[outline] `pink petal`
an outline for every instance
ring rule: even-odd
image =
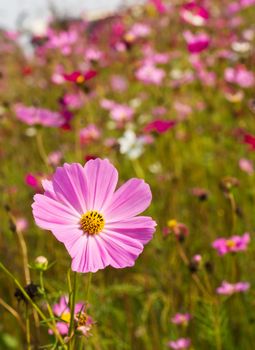
[[[72,270],[74,271],[86,273],[89,272],[95,272],[100,269],[102,269],[109,265],[110,261],[108,254],[105,248],[104,243],[99,237],[99,234],[94,236],[83,236],[78,239],[72,247],[66,247],[71,250],[69,252],[73,258],[72,265]]]
[[[88,210],[92,210],[94,209],[100,211],[104,209],[107,205],[111,199],[117,184],[118,178],[118,173],[114,166],[107,160],[96,159],[88,161],[84,167],[89,190],[88,201]]]
[[[34,197],[34,202],[32,206],[33,210],[33,214],[37,225],[44,229],[51,230],[58,240],[62,242],[69,240],[74,236],[78,236],[82,234],[82,230],[79,229],[79,217],[74,209],[63,204],[49,197],[37,193]]]
[[[85,170],[81,165],[77,163],[71,164],[66,164],[62,167],[58,167],[53,177],[52,181],[54,190],[56,194],[60,201],[64,203],[68,206],[72,206],[80,214],[86,213],[87,209],[88,188],[86,180]]]
[[[155,233],[155,229],[156,223],[150,217],[142,216],[137,216],[139,217],[135,217],[115,222],[111,223],[105,225],[105,229],[109,229],[110,230],[137,240],[143,244],[145,244],[149,242],[152,238],[154,231]]]
[[[122,268],[134,265],[136,258],[140,255],[143,250],[143,245],[139,241],[124,235],[116,233],[116,232],[108,230],[104,230],[100,235],[101,242],[104,246],[109,256],[110,260],[110,266],[117,268]]]
[[[152,197],[149,185],[142,180],[133,178],[128,181],[124,184],[114,193],[111,201],[107,207],[104,213],[107,217],[109,223],[117,221],[124,218],[130,218],[139,214],[145,210],[150,204]]]

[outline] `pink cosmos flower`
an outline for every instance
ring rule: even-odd
[[[124,92],[127,89],[128,85],[127,81],[124,76],[118,75],[113,75],[111,79],[111,86],[114,91]]]
[[[253,73],[252,72],[247,70],[244,66],[241,65],[234,68],[227,68],[225,71],[224,76],[226,81],[230,83],[236,84],[243,88],[248,88],[253,86],[255,82],[255,78]]]
[[[80,143],[84,145],[88,144],[99,139],[101,134],[100,130],[98,128],[95,124],[89,124],[88,126],[80,130],[79,136],[80,138]]]
[[[172,120],[169,120],[157,119],[149,123],[145,126],[144,131],[149,132],[156,132],[160,134],[164,133],[175,126],[176,125],[176,121]]]
[[[175,341],[171,341],[166,345],[172,349],[177,350],[184,349],[188,349],[190,347],[191,343],[190,339],[188,338],[180,338]]]
[[[202,32],[197,34],[193,34],[193,33],[189,31],[185,31],[183,34],[185,40],[188,46],[188,48],[189,52],[193,54],[202,52],[203,51],[208,47],[210,42],[210,38],[207,34]]]
[[[212,247],[216,249],[221,256],[231,252],[237,252],[246,250],[248,245],[250,241],[250,237],[249,233],[244,233],[244,235],[242,236],[232,236],[231,238],[227,239],[223,238],[219,238],[214,241],[212,245]]]
[[[69,74],[63,74],[63,78],[64,77],[66,81],[73,82],[77,84],[82,84],[86,81],[90,80],[96,76],[97,74],[98,73],[94,70],[89,70],[85,72],[75,71]]]
[[[196,26],[200,26],[204,25],[209,18],[209,14],[207,10],[203,7],[195,2],[194,0],[183,5],[180,11],[180,15],[183,20],[188,23]]]
[[[146,84],[149,84],[160,85],[165,76],[166,75],[164,70],[160,68],[158,68],[154,65],[152,64],[146,63],[137,70],[135,74],[136,78]]]
[[[254,168],[252,162],[250,160],[243,158],[242,157],[239,161],[239,165],[240,169],[247,173],[247,174],[252,175],[254,172]]]
[[[40,125],[50,127],[58,127],[62,126],[65,122],[65,120],[61,114],[60,113],[51,111],[47,109],[38,108],[34,107],[27,107],[22,104],[19,103],[14,106],[14,108],[17,118],[22,121],[29,125]]]
[[[70,309],[68,305],[68,297],[66,296],[62,296],[59,301],[59,302],[53,305],[52,309],[55,316],[59,317],[60,320],[56,322],[56,326],[58,330],[61,335],[67,335],[68,333],[71,316]],[[85,305],[80,302],[75,304],[74,312],[76,317],[78,318],[80,313],[82,313],[87,310],[85,310]],[[94,323],[91,317],[87,315],[86,319],[86,323],[87,324],[83,325],[88,327],[87,332],[91,329],[92,324]]]
[[[189,313],[181,314],[183,313],[178,313],[176,314],[171,318],[171,322],[177,325],[187,325],[191,318],[191,315]]]
[[[80,93],[66,93],[63,98],[63,102],[65,106],[69,107],[72,109],[77,109],[81,108],[84,104],[84,96]]]
[[[47,159],[49,164],[53,166],[57,166],[60,162],[63,157],[63,155],[61,151],[54,151],[49,154],[48,153],[48,157]]]
[[[134,113],[134,109],[124,104],[119,104],[115,103],[110,112],[110,116],[113,120],[122,124],[123,123],[132,120]]]
[[[149,216],[136,216],[149,206],[152,198],[150,188],[143,180],[132,178],[115,191],[118,179],[118,172],[108,160],[97,159],[86,162],[84,167],[77,163],[67,164],[58,168],[50,181],[43,181],[44,194],[38,194],[34,196],[33,213],[37,225],[52,232],[59,241],[63,242],[72,259],[72,270],[79,272],[95,272],[109,265],[116,268],[122,268],[134,265],[136,259],[141,253],[145,244],[151,240],[157,224]]]
[[[161,0],[150,0],[150,1],[154,6],[156,10],[157,10],[159,14],[163,14],[166,13],[167,9],[163,1]]]
[[[226,295],[231,295],[235,293],[244,292],[245,292],[250,289],[250,284],[247,282],[239,282],[235,284],[232,284],[226,281],[223,281],[221,285],[221,286],[216,289],[217,294]]]

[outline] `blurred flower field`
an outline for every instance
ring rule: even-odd
[[[167,349],[214,350],[253,350],[255,340],[255,246],[254,242],[255,222],[255,24],[255,0],[204,0],[190,1],[150,0],[144,4],[96,20],[51,18],[44,30],[26,33],[34,53],[28,56],[19,44],[23,32],[1,30],[0,35],[0,184],[1,188],[0,207],[0,349],[155,350]]]

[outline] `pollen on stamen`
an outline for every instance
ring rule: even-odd
[[[80,222],[80,226],[84,233],[86,233],[90,235],[92,235],[100,233],[104,227],[105,223],[104,217],[99,212],[95,211],[91,210],[93,211],[89,211],[81,216]]]

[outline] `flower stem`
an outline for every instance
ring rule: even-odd
[[[29,311],[28,304],[26,304],[26,336],[27,346],[27,350],[31,350],[31,341],[30,328]]]
[[[40,130],[38,130],[36,134],[36,139],[38,151],[41,158],[45,164],[48,171],[50,171],[50,169],[48,161],[47,153],[46,153],[43,141],[42,135],[42,131]]]
[[[74,272],[73,277],[73,285],[72,289],[71,296],[69,296],[69,301],[71,301],[71,310],[70,323],[68,335],[70,337],[72,335],[74,323],[74,318],[75,304],[76,292],[77,272]]]
[[[85,300],[87,303],[89,299],[90,285],[91,287],[92,276],[92,272],[89,272],[88,276],[88,280],[87,285],[85,296]]]
[[[12,273],[0,262],[0,267],[12,280],[15,284],[20,290],[24,296],[25,298],[37,312],[42,319],[53,332],[54,334],[61,344],[64,350],[65,348],[66,350],[66,346],[63,339],[56,329],[56,327],[49,322],[47,318],[40,309],[33,301],[27,293],[20,283]]]

